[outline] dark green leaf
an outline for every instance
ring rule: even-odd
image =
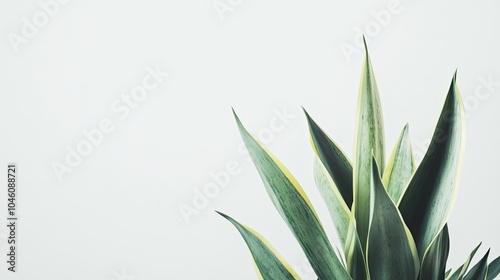
[[[353,176],[352,165],[344,153],[338,146],[314,121],[304,108],[304,112],[307,118],[311,139],[312,146],[316,154],[323,164],[328,172],[340,193],[344,201],[349,208],[351,208],[353,199]]]
[[[465,275],[463,279],[466,280],[486,280],[486,278],[488,271],[488,258],[490,251],[491,250],[488,250],[484,257]]]
[[[252,254],[257,271],[257,273],[263,280],[293,280],[300,279],[299,277],[292,268],[273,248],[266,239],[252,229],[246,226],[241,224],[223,213],[216,212],[232,223],[238,230],[245,241]]]
[[[487,280],[493,280],[499,273],[500,275],[500,257],[497,257],[496,259],[489,264]]]
[[[363,250],[366,246],[368,236],[369,222],[371,215],[369,206],[370,204],[370,185],[371,163],[373,156],[379,166],[385,166],[384,132],[381,105],[375,78],[365,42],[366,55],[363,67],[358,97],[357,118],[355,131],[353,176],[354,180],[353,197],[354,201],[353,208],[357,224],[357,229]]]
[[[444,226],[448,218],[455,200],[463,153],[465,133],[465,123],[463,106],[454,76],[440,117],[429,148],[411,180],[400,202],[399,207],[405,221],[415,239],[419,253],[421,259],[428,247]]]
[[[323,227],[312,205],[304,191],[297,181],[284,165],[246,130],[235,113],[235,118],[241,135],[252,159],[260,175],[268,193],[274,205],[295,236],[306,255],[317,276],[322,279],[351,279],[346,270],[336,255],[326,235]]]
[[[410,141],[408,123],[401,133],[398,141],[394,148],[390,159],[384,173],[383,182],[391,199],[397,204],[404,192],[415,170],[415,166],[412,148]]]
[[[433,242],[425,254],[422,262],[420,274],[420,280],[444,280],[445,278],[446,263],[449,255],[449,251],[450,245],[448,228],[447,224]]]
[[[403,279],[407,280],[416,279],[418,275],[418,271],[420,266],[416,247],[412,237],[404,223],[400,214],[396,206],[387,193],[381,181],[375,159],[373,159],[372,164],[371,186],[373,197],[372,203],[373,215],[371,222],[367,247],[367,256],[371,280]]]

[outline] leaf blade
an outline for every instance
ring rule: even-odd
[[[367,251],[368,266],[372,280],[401,279],[416,279],[418,275],[419,265],[420,267],[416,246],[396,206],[387,193],[381,181],[375,159],[372,161],[372,176],[371,185],[373,196],[371,207],[373,208],[373,212],[370,227]]]
[[[446,264],[449,254],[450,244],[448,226],[446,225],[440,233],[436,238],[431,245],[429,249],[424,256],[421,267],[420,272],[420,279],[425,280],[441,280],[445,279],[446,269]]]
[[[469,267],[471,262],[477,251],[481,245],[481,243],[475,247],[471,252],[465,262],[454,272],[446,279],[452,280],[455,280],[460,279],[464,276]]]
[[[235,226],[245,241],[253,257],[256,270],[260,279],[271,280],[298,280],[300,278],[294,270],[270,244],[267,240],[254,230],[238,222],[226,214],[215,211]]]
[[[373,72],[365,41],[365,47],[366,53],[362,73],[358,98],[357,116],[355,133],[354,150],[354,167],[353,171],[354,185],[353,189],[354,205],[353,207],[357,224],[357,228],[363,249],[366,248],[370,215],[370,180],[372,155],[380,166],[385,166],[384,132],[380,100],[374,74]]]
[[[321,196],[326,205],[340,241],[343,247],[345,246],[350,220],[350,211],[332,180],[322,162],[316,156],[313,168],[315,182]]]
[[[487,261],[489,256],[490,250],[487,251],[487,252],[479,262],[464,276],[463,280],[486,280],[486,279],[488,272],[488,263]]]
[[[304,110],[307,120],[311,138],[311,144],[316,154],[323,164],[331,177],[342,197],[346,205],[351,209],[353,200],[353,176],[352,165],[347,157],[340,147],[324,132],[310,116],[304,108]]]
[[[496,259],[491,262],[488,266],[488,273],[487,280],[492,280],[497,276],[500,274],[500,257],[497,257]]]
[[[413,153],[410,141],[408,124],[406,124],[401,133],[397,143],[394,148],[389,161],[383,175],[383,182],[391,199],[396,203],[398,203],[406,188],[415,170],[415,165]]]
[[[369,280],[370,278],[368,266],[366,261],[365,254],[362,248],[356,228],[356,224],[353,212],[351,214],[351,218],[348,231],[346,245],[344,249],[347,261],[347,268],[349,273],[354,279],[359,280]]]
[[[416,171],[399,203],[399,208],[405,221],[413,235],[421,258],[434,238],[444,226],[449,216],[456,197],[457,186],[460,172],[464,149],[465,129],[465,121],[463,105],[456,83],[456,73],[452,81],[444,106],[428,150]]]
[[[259,174],[274,205],[295,236],[302,248],[319,279],[328,279],[332,277],[340,280],[351,279],[344,267],[336,255],[325,233],[322,225],[312,205],[304,191],[297,181],[284,165],[271,153],[253,136],[245,129],[238,117],[233,111],[240,133]]]

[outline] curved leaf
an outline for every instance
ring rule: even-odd
[[[500,257],[497,257],[496,259],[489,264],[487,279],[488,280],[493,280],[496,276],[500,274]]]
[[[418,275],[419,265],[418,255],[414,241],[401,216],[396,206],[387,193],[381,181],[375,159],[372,160],[371,185],[373,197],[371,207],[373,211],[369,233],[369,237],[367,247],[367,257],[371,280],[403,279],[407,280],[416,279]]]
[[[481,245],[481,242],[479,245],[475,247],[468,257],[464,264],[459,267],[455,272],[448,277],[446,278],[449,280],[455,280],[462,279],[468,269],[471,262],[477,251]]]
[[[308,198],[302,188],[296,180],[281,162],[262,145],[244,128],[236,114],[234,114],[240,133],[252,159],[263,181],[267,191],[274,205],[295,236],[302,248],[315,272],[320,279],[351,279],[344,267],[336,255],[326,235],[317,215]]]
[[[344,248],[347,261],[347,268],[349,273],[353,279],[360,280],[369,280],[370,278],[368,267],[363,249],[362,249],[358,234],[356,228],[356,224],[353,212],[351,213],[351,217],[348,231],[347,235],[347,239],[345,249]]]
[[[490,251],[489,249],[487,252],[481,260],[465,275],[463,279],[466,280],[486,280],[486,279],[488,272],[488,258]]]
[[[426,253],[423,259],[420,272],[420,279],[425,280],[444,280],[446,272],[446,265],[449,254],[450,244],[448,226],[446,225],[440,233],[431,244],[430,249]]]
[[[448,218],[455,200],[463,153],[465,134],[465,124],[463,104],[456,83],[456,73],[452,81],[446,100],[429,148],[411,180],[399,204],[399,208],[405,221],[414,237],[421,259],[431,243],[444,226]]]
[[[338,146],[314,121],[310,116],[304,108],[304,111],[308,124],[311,137],[311,144],[316,154],[323,164],[333,180],[345,203],[349,209],[351,208],[353,199],[353,181],[352,166],[349,160],[343,151]]]
[[[393,150],[392,154],[384,173],[383,178],[383,182],[391,199],[396,203],[399,201],[405,190],[415,170],[415,166],[412,148],[410,141],[408,124],[406,124],[400,135],[399,139]]]
[[[365,42],[366,55],[363,67],[358,99],[357,116],[354,146],[354,172],[353,170],[354,186],[353,190],[354,198],[354,205],[353,207],[357,224],[357,228],[362,246],[365,250],[367,241],[370,215],[370,180],[372,156],[374,156],[379,166],[385,166],[384,155],[385,155],[384,144],[384,134],[382,114],[378,91],[370,60]]]
[[[328,172],[322,162],[316,157],[314,163],[313,169],[315,182],[318,189],[328,209],[336,230],[337,234],[342,245],[344,247],[346,242],[347,232],[349,227],[350,217],[350,211],[328,173]]]
[[[271,280],[295,280],[300,278],[293,269],[275,250],[264,237],[252,229],[239,223],[227,215],[226,215],[217,211],[216,212],[225,218],[235,226],[245,241],[253,257],[255,266],[260,279]]]

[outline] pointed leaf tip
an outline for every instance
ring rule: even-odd
[[[220,215],[224,217],[225,217],[227,216],[223,213],[216,210],[213,211]]]
[[[368,56],[368,49],[365,37],[364,33],[363,35],[363,42],[365,50],[366,55]]]
[[[245,241],[252,255],[259,279],[275,279],[298,280],[300,278],[289,264],[274,248],[267,239],[251,228],[240,223],[229,216],[217,211],[216,212],[220,214],[236,227],[236,228]]]
[[[490,249],[488,249],[488,250],[481,260],[463,277],[463,280],[476,280],[480,279],[482,280],[487,279],[488,269],[488,263],[487,261],[490,253]]]
[[[371,163],[372,166],[370,187],[373,195],[370,202],[371,214],[371,223],[368,236],[366,256],[370,273],[370,279],[374,280],[397,279],[416,279],[418,273],[419,263],[417,250],[413,238],[406,227],[396,206],[389,196],[384,187],[380,177],[376,160],[373,157]]]
[[[345,203],[349,209],[352,207],[353,197],[352,165],[348,158],[336,142],[329,137],[310,116],[306,111],[304,111],[306,116],[309,129],[312,148],[325,169],[319,168],[320,169],[317,175],[316,182],[320,190],[324,190],[331,195],[337,195],[336,190],[340,193],[341,197],[337,197],[338,201],[334,205],[333,209],[337,209],[339,205]],[[327,171],[327,176],[325,177],[322,171]],[[330,182],[327,177],[330,177],[333,181]],[[329,186],[325,188],[325,183]],[[322,193],[322,195],[326,195],[326,193]]]
[[[459,182],[465,143],[465,122],[464,109],[458,88],[453,78],[429,147],[406,189],[405,193],[399,203],[399,208],[417,243],[421,258],[433,240],[441,230],[449,217],[455,201]]]
[[[239,122],[239,118],[234,108],[232,106],[231,108],[233,115],[238,122]]]
[[[378,169],[377,162],[375,158],[375,156],[372,150],[372,159],[371,163],[373,174],[380,174]]]
[[[375,155],[378,166],[385,166],[384,130],[381,104],[377,86],[369,57],[367,53],[363,64],[358,99],[356,123],[354,143],[353,176],[353,207],[358,231],[363,250],[366,249],[366,243],[368,235],[369,219],[369,210],[365,205],[369,205],[370,197],[370,180],[372,151]]]
[[[302,106],[301,107],[308,121],[311,119],[309,114],[306,109]]]
[[[398,139],[392,151],[391,155],[384,172],[383,173],[383,178],[384,186],[392,200],[396,203],[398,203],[404,193],[407,186],[415,170],[415,165],[413,152],[410,138],[409,125],[407,123],[402,130]]]
[[[241,123],[238,123],[240,133],[246,146],[250,156],[263,182],[269,196],[279,213],[287,224],[298,241],[317,275],[323,279],[328,279],[330,276],[336,279],[350,279],[347,272],[336,255],[330,243],[322,225],[309,199],[300,185],[287,168],[263,145],[251,134],[247,131]]]

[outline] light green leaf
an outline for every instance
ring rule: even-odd
[[[295,236],[306,255],[317,276],[321,279],[351,279],[346,270],[336,255],[328,239],[316,213],[309,200],[302,188],[293,176],[283,164],[261,144],[244,128],[239,119],[235,113],[235,118],[237,122],[240,133],[252,159],[263,181],[267,191],[274,205]]]
[[[402,218],[396,206],[387,193],[381,181],[375,159],[372,160],[371,187],[373,196],[371,204],[373,211],[370,227],[367,248],[367,257],[371,280],[403,279],[408,280],[417,278],[420,265],[416,246],[411,235]]]
[[[488,272],[488,258],[490,251],[489,249],[487,252],[481,260],[465,275],[463,279],[466,280],[486,280],[486,279]]]
[[[328,173],[328,172],[322,162],[316,157],[314,163],[313,169],[315,182],[318,189],[326,205],[334,224],[339,239],[343,247],[345,247],[347,232],[349,227],[350,217],[350,211]]]
[[[449,255],[450,244],[448,227],[446,224],[445,226],[432,243],[429,250],[427,250],[422,262],[420,273],[420,280],[444,280],[445,278],[446,263]]]
[[[459,91],[456,85],[456,73],[452,81],[446,100],[429,148],[411,180],[399,204],[399,208],[415,240],[421,259],[431,243],[444,226],[448,218],[455,200],[464,148],[465,136],[465,125],[464,110]]]
[[[349,273],[353,279],[360,280],[366,280],[370,279],[368,268],[364,252],[362,248],[356,228],[356,223],[355,218],[352,212],[348,231],[346,245],[344,249],[347,261],[347,268]]]
[[[344,267],[347,267],[347,265],[345,261],[345,259],[342,253],[342,252],[338,246],[335,246],[335,251],[337,255],[337,256],[341,262]]]
[[[252,254],[259,279],[270,280],[291,280],[300,279],[300,278],[293,269],[280,255],[270,244],[267,240],[254,230],[236,221],[223,213],[216,212],[232,223],[237,229],[245,241]]]
[[[391,199],[396,203],[398,203],[406,188],[415,170],[415,166],[412,148],[410,141],[408,124],[406,124],[400,135],[399,139],[393,150],[392,154],[384,173],[383,178],[383,182]]]
[[[493,280],[496,276],[500,274],[500,257],[497,257],[496,259],[489,264],[487,279],[488,280]]]
[[[307,119],[311,138],[311,144],[316,154],[323,164],[331,177],[335,185],[349,209],[351,208],[353,200],[353,175],[352,166],[349,160],[343,151],[338,146],[314,121],[310,116],[305,109],[304,110]]]
[[[385,166],[384,133],[381,106],[377,87],[373,71],[365,42],[366,55],[363,67],[358,98],[357,117],[355,133],[354,150],[354,167],[353,171],[354,185],[353,195],[354,199],[353,207],[357,224],[357,228],[362,246],[365,250],[367,241],[370,215],[370,180],[372,156],[374,156],[379,166]]]
[[[469,255],[466,261],[452,274],[448,277],[447,276],[447,280],[457,280],[462,279],[468,269],[471,262],[477,251],[481,245],[481,243],[473,249],[473,250]]]

